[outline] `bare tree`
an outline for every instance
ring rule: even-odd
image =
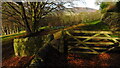
[[[27,32],[29,34],[33,33],[38,32],[38,28],[41,27],[37,24],[43,23],[39,21],[46,17],[49,13],[57,11],[61,9],[64,9],[63,3],[62,2],[56,3],[48,1],[43,1],[45,2],[40,1],[42,2],[4,2],[2,5],[3,9],[2,7],[2,12],[4,16],[3,15],[4,20],[6,18],[15,18],[11,20],[15,21],[14,22],[22,26]],[[10,19],[9,20],[10,22]]]

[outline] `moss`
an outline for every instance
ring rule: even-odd
[[[14,47],[15,55],[18,56],[30,56],[34,54],[38,51],[38,49],[42,47],[43,42],[41,37],[40,36],[38,37],[32,37],[24,38],[14,39]]]
[[[31,56],[35,54],[36,52],[37,54],[37,52],[43,45],[44,44],[50,41],[51,39],[52,41],[51,36],[49,33],[48,35],[40,36],[33,37],[21,38],[14,39],[14,47],[15,55],[18,56]]]

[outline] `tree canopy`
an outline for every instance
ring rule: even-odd
[[[47,1],[42,1],[40,2],[4,2],[2,5],[3,9],[2,7],[3,20],[8,20],[13,22],[22,26],[26,29],[27,33],[32,33],[37,32],[39,27],[41,26],[37,24],[43,23],[39,21],[41,20],[47,16],[47,15],[51,13],[59,10],[64,9],[63,2],[58,2],[58,3]]]

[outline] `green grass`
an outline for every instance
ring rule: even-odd
[[[54,29],[52,30],[58,29],[62,29],[67,27],[65,26],[54,26],[52,27],[46,26],[42,27],[40,27],[39,30],[43,29],[47,29],[45,30],[50,29]]]
[[[89,24],[86,26],[84,26],[80,29],[85,30],[109,30],[109,29],[108,25],[99,20],[95,20],[97,21],[93,21],[85,24]]]
[[[88,24],[92,25],[102,22],[99,20],[95,20],[93,21],[87,22],[84,24]]]

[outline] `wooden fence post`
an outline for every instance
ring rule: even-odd
[[[68,53],[68,48],[66,36],[66,32],[64,30],[63,32],[63,41],[64,49],[64,53],[67,57]]]

